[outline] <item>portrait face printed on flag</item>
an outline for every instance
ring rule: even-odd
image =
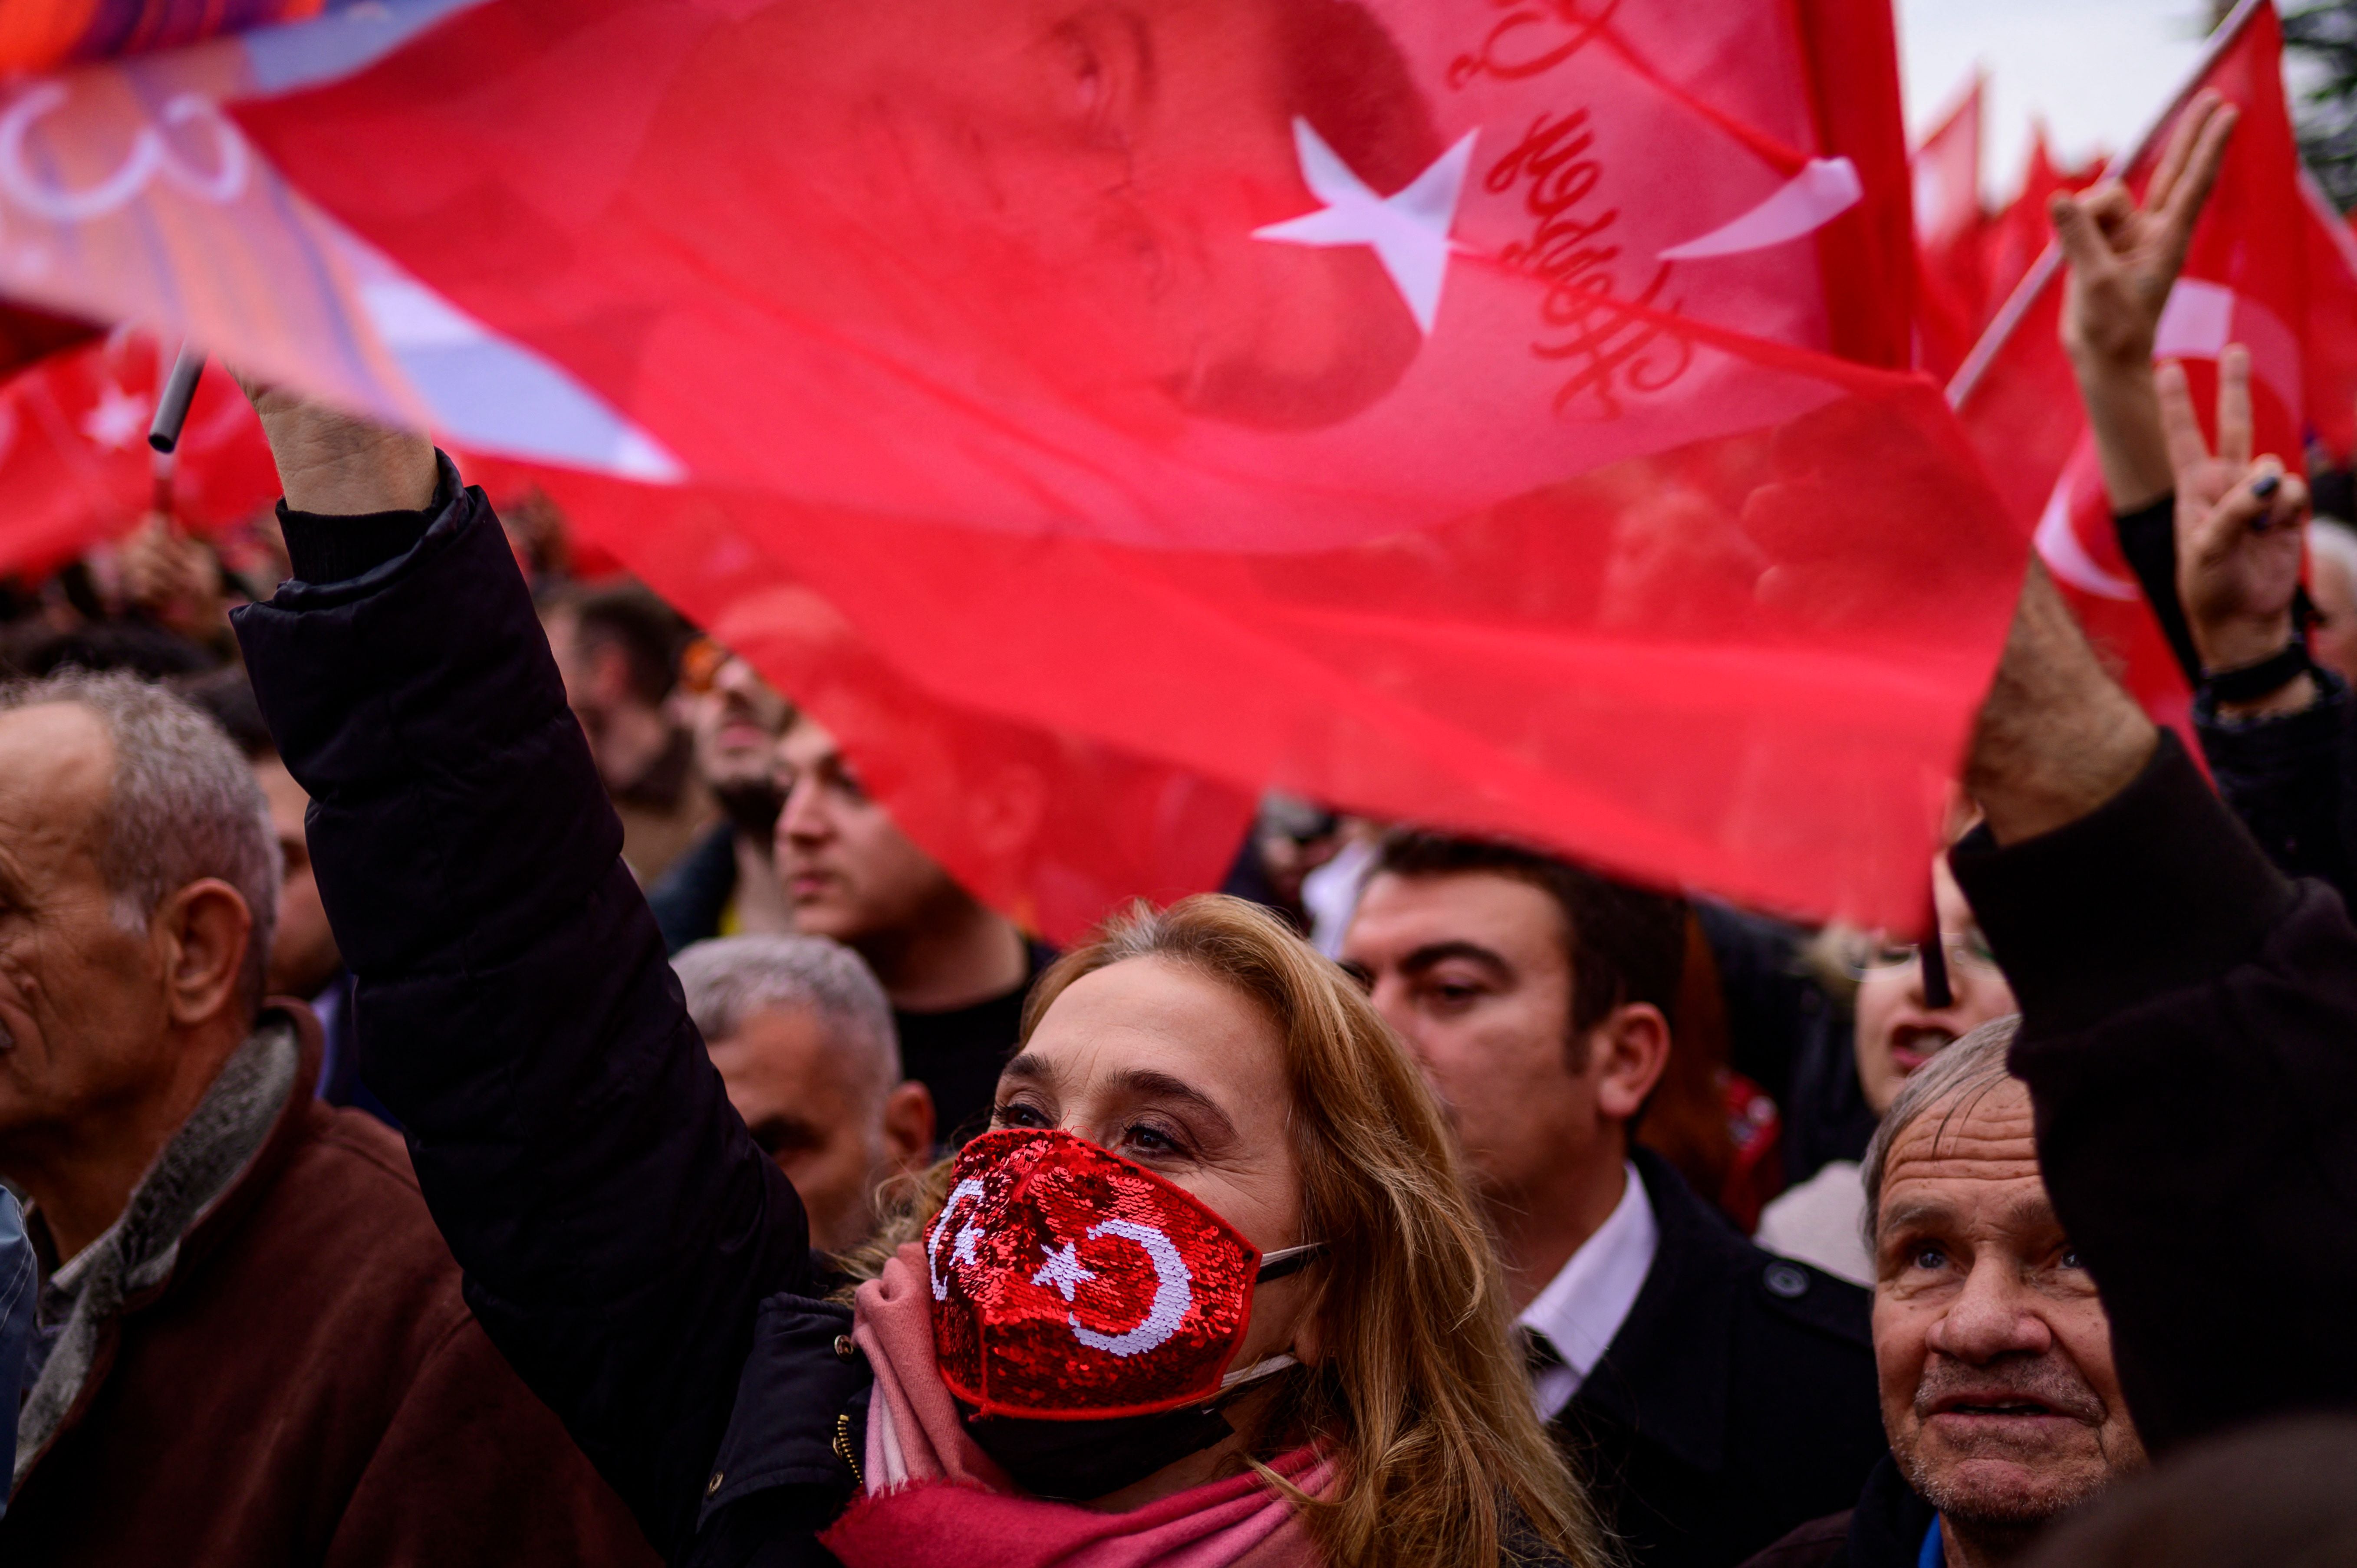
[[[1354,0],[1014,0],[987,5],[872,0],[857,6],[761,5],[708,33],[674,74],[632,183],[650,198],[705,212],[791,213],[793,247],[735,245],[718,231],[697,260],[780,311],[816,315],[937,354],[960,338],[985,363],[1014,360],[1038,378],[1038,388],[1146,433],[1187,414],[1277,430],[1335,424],[1383,396],[1418,351],[1417,316],[1377,250],[1367,243],[1291,242],[1259,232],[1320,209],[1304,173],[1302,125],[1377,198],[1407,187],[1445,152],[1395,43]],[[711,105],[756,102],[761,134],[714,157]]]

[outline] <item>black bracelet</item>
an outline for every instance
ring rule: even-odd
[[[2204,683],[2214,703],[2232,704],[2250,703],[2269,696],[2299,677],[2316,670],[2304,638],[2295,637],[2282,650],[2255,664],[2209,674]]]

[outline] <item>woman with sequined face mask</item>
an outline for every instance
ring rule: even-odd
[[[1127,918],[1046,972],[1028,1003],[1022,1047],[1001,1076],[992,1129],[931,1174],[877,1244],[854,1258],[854,1345],[876,1375],[856,1437],[863,1496],[820,1540],[846,1564],[928,1563],[930,1543],[996,1540],[989,1562],[1187,1563],[1488,1564],[1518,1560],[1586,1562],[1599,1556],[1583,1501],[1532,1414],[1488,1245],[1461,1190],[1443,1122],[1415,1072],[1360,993],[1329,963],[1260,909],[1207,897]]]

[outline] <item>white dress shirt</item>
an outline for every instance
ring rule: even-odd
[[[1533,1380],[1534,1399],[1542,1420],[1552,1419],[1572,1400],[1625,1321],[1640,1294],[1659,1246],[1659,1225],[1635,1166],[1624,1165],[1626,1189],[1612,1213],[1519,1316],[1518,1325],[1547,1338],[1561,1359],[1561,1364],[1544,1367]]]

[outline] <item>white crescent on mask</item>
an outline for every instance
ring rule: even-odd
[[[1084,1346],[1124,1358],[1146,1353],[1167,1342],[1177,1331],[1191,1305],[1191,1275],[1178,1250],[1161,1230],[1119,1219],[1103,1221],[1088,1230],[1087,1239],[1108,1235],[1134,1242],[1144,1251],[1154,1267],[1158,1280],[1155,1294],[1144,1319],[1128,1330],[1112,1335],[1083,1326],[1076,1314],[1067,1316],[1078,1341]]]
[[[927,1246],[929,1278],[934,1300],[947,1300],[947,1281],[938,1270],[938,1250],[941,1240],[949,1233],[949,1227],[960,1202],[969,1198],[978,1203],[984,1196],[983,1183],[977,1178],[967,1178],[957,1184],[939,1214]],[[975,1246],[982,1234],[971,1221],[956,1232],[952,1264],[977,1262]]]

